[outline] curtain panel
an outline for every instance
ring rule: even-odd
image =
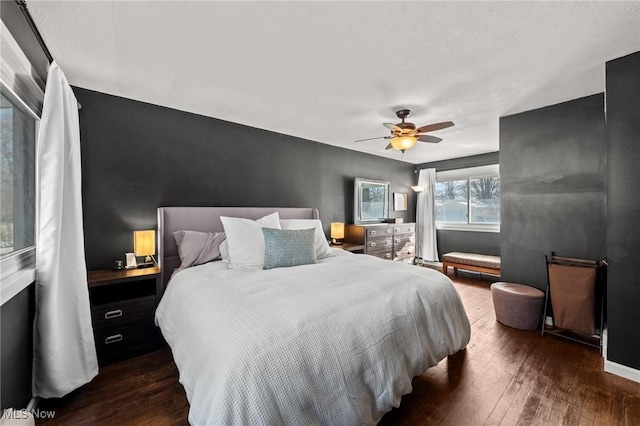
[[[33,395],[46,398],[61,397],[92,380],[98,374],[98,368],[91,319],[84,248],[81,183],[80,132],[77,100],[62,71],[54,60],[49,68],[37,145],[38,177],[38,213],[36,253],[36,314],[34,326]]]
[[[435,199],[436,169],[420,169],[418,177],[418,185],[426,189],[418,193],[417,198],[417,210],[416,214],[417,222],[417,234],[418,247],[417,252],[418,258],[427,261],[439,261],[437,248],[435,214]]]

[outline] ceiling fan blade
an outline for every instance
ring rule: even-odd
[[[423,126],[417,129],[418,134],[419,133],[423,133],[430,132],[447,128],[454,126],[454,123],[450,121],[446,122],[436,123],[432,124]]]
[[[392,144],[390,143],[386,146],[385,150],[388,150],[393,148]]]
[[[436,143],[438,143],[442,141],[443,139],[430,135],[420,135],[417,140],[421,142]]]
[[[356,142],[360,142],[373,140],[380,139],[388,139],[391,137],[389,136],[380,136],[382,137],[377,137],[362,139],[354,141]]]
[[[384,126],[391,130],[395,130],[396,129],[400,130],[395,124],[391,123],[383,123]]]

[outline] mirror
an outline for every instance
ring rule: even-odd
[[[378,222],[382,219],[389,218],[389,182],[370,179],[355,178],[354,207],[354,223]]]

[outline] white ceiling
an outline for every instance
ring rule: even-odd
[[[410,120],[418,126],[451,119],[457,126],[432,134],[445,139],[439,145],[421,143],[401,158],[413,164],[497,151],[499,117],[604,91],[606,61],[640,50],[640,2],[451,2],[213,2],[150,2],[106,1],[40,2],[29,0],[28,7],[50,50],[73,85],[382,156],[401,159],[399,151],[384,151],[387,140],[353,143],[356,139],[388,135],[382,122],[397,122],[394,111],[404,107],[413,110]]]

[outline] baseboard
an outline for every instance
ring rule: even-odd
[[[627,379],[636,382],[640,383],[640,370],[634,369],[605,359],[604,367],[604,371]]]
[[[640,383],[640,370],[634,369],[630,367],[610,361],[607,358],[608,331],[605,327],[603,334],[603,347],[604,367],[604,371],[627,379],[636,382]]]

